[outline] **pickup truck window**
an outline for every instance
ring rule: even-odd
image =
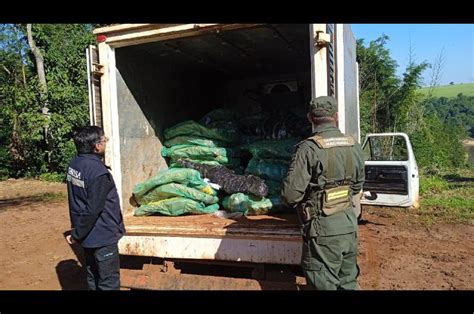
[[[404,161],[408,160],[408,152],[405,139],[401,136],[374,136],[369,138],[364,148],[364,156],[366,161]]]

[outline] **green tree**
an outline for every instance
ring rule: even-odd
[[[361,129],[363,136],[368,132],[381,132],[391,127],[386,123],[391,123],[391,118],[392,113],[391,108],[392,100],[398,88],[400,81],[396,75],[396,70],[397,64],[390,56],[390,52],[385,46],[388,36],[384,35],[379,38],[371,42],[365,47],[363,38],[357,41],[357,57],[359,64],[360,101],[361,113]]]
[[[94,42],[92,32],[93,24],[33,24],[31,28],[32,39],[43,56],[47,93],[42,95],[37,73],[35,59],[27,40],[27,25],[11,24],[3,24],[0,28],[0,56],[1,60],[0,79],[0,119],[1,123],[0,134],[1,147],[0,152],[0,176],[34,176],[48,172],[64,173],[67,162],[73,155],[75,151],[71,138],[73,130],[88,123],[87,79],[85,53],[85,48]],[[46,99],[50,115],[46,116],[41,112]],[[43,130],[48,127],[47,138]]]
[[[447,169],[460,167],[464,165],[466,154],[462,145],[461,141],[465,133],[461,127],[443,123],[443,121],[434,114],[429,114],[426,119],[426,127],[421,128],[418,132],[414,132],[410,138],[412,142],[418,163],[422,167],[433,167],[439,169]]]
[[[363,134],[369,132],[392,132],[398,130],[405,129],[407,125],[420,121],[418,116],[416,119],[410,119],[416,113],[419,106],[419,100],[414,93],[421,86],[421,74],[429,65],[425,62],[418,64],[412,61],[408,65],[401,80],[396,76],[397,62],[391,58],[390,52],[385,46],[390,37],[383,35],[381,37],[371,42],[365,47],[363,38],[357,41],[357,57],[359,64],[359,69],[361,120],[361,130]]]
[[[467,130],[472,128],[472,101],[461,95],[454,99],[436,99],[424,96],[417,92],[421,85],[421,78],[423,73],[430,65],[425,62],[416,64],[410,53],[410,61],[401,79],[396,76],[397,63],[392,59],[389,51],[385,46],[389,39],[387,35],[383,35],[365,46],[363,38],[357,41],[357,58],[359,63],[360,87],[361,132],[363,136],[369,132],[404,132],[410,136],[419,165],[423,167],[434,165],[441,167],[462,166],[465,154],[461,142]],[[438,78],[440,63],[435,63],[434,67],[438,69],[434,75]]]
[[[474,96],[466,96],[460,93],[457,97],[449,98],[444,97],[436,98],[432,98],[427,101],[426,109],[427,113],[435,114],[443,123],[452,125],[462,127],[468,136],[474,136]]]

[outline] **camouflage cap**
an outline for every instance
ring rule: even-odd
[[[335,114],[338,110],[338,106],[337,101],[334,97],[326,96],[320,96],[310,101],[309,108],[310,112],[311,112],[317,117],[331,117],[335,115]]]

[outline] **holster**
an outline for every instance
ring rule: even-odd
[[[315,211],[311,208],[306,206],[306,204],[301,204],[300,206],[299,204],[296,208],[297,215],[301,224],[306,224],[310,221],[315,217]]]

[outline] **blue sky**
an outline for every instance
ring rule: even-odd
[[[357,39],[364,38],[366,44],[384,34],[388,35],[390,39],[386,46],[390,50],[392,58],[397,61],[398,67],[397,74],[401,76],[407,65],[409,58],[410,42],[412,48],[414,59],[417,63],[424,61],[433,64],[439,54],[443,51],[444,60],[444,64],[440,81],[440,85],[446,85],[451,82],[458,83],[474,83],[474,24],[351,24],[352,29],[354,34]],[[430,68],[424,71],[424,85],[429,84],[432,71]]]

